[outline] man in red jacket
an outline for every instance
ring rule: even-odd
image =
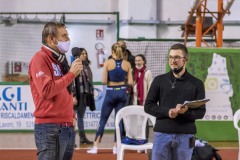
[[[68,50],[70,45],[70,40],[68,36],[68,33],[64,24],[56,22],[49,22],[44,27],[42,34],[42,42],[43,44],[40,51],[35,54],[32,59],[29,66],[29,71],[30,85],[35,107],[34,115],[35,117],[35,129],[34,127],[35,140],[38,151],[38,160],[68,160],[72,159],[75,141],[75,134],[74,127],[76,123],[73,107],[73,100],[74,88],[72,82],[82,69],[82,61],[78,58],[75,59],[70,68],[67,61],[65,54]]]

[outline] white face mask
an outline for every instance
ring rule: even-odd
[[[70,41],[65,41],[67,42],[63,41],[58,41],[58,44],[56,45],[59,50],[63,55],[64,53],[65,55],[66,51],[67,53],[70,47]]]

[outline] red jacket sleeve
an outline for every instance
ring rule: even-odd
[[[59,64],[53,61],[48,57],[42,54],[36,54],[32,60],[30,64],[31,71],[31,77],[33,80],[35,84],[37,90],[40,96],[44,99],[49,99],[58,94],[64,89],[73,81],[75,77],[73,73],[69,72],[63,76]]]

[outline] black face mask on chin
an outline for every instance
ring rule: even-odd
[[[179,68],[176,68],[172,69],[172,72],[176,74],[180,73],[183,69],[183,66]]]

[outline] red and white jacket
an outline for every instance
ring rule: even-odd
[[[29,73],[30,85],[33,99],[35,106],[35,110],[33,115],[35,116],[35,123],[39,124],[42,123],[51,123],[72,122],[74,117],[73,104],[73,99],[72,95],[68,92],[67,87],[74,79],[75,77],[73,73],[69,72],[63,76],[62,69],[62,65],[52,56],[52,52],[47,46],[42,46],[41,50],[36,53],[33,57],[30,63],[29,68]]]

